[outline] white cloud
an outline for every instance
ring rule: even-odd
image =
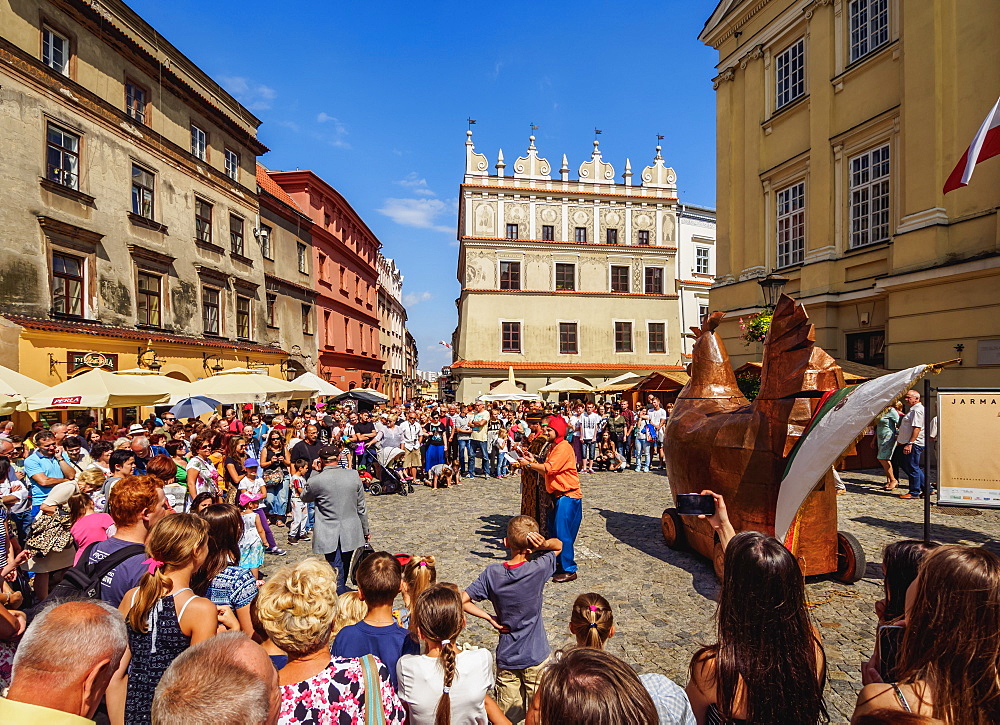
[[[285,121],[278,121],[277,125],[287,128],[295,132],[300,132],[300,127],[295,121]]]
[[[412,193],[424,196],[436,196],[435,192],[429,188],[428,184],[425,178],[419,177],[416,172],[410,172],[405,179],[400,180],[393,182],[409,189]]]
[[[435,223],[437,218],[453,208],[440,199],[423,198],[419,199],[395,198],[387,198],[378,212],[388,217],[398,224],[420,228],[424,228],[447,233],[451,233],[455,231],[454,227],[446,226]]]
[[[247,108],[252,111],[270,110],[277,95],[276,91],[268,86],[256,83],[245,77],[222,77],[221,82],[224,87]]]
[[[347,142],[345,138],[349,133],[345,124],[336,117],[330,115],[324,112],[320,112],[316,118],[316,122],[322,124],[330,123],[333,130],[333,135],[327,139],[330,144],[335,147],[348,149],[352,146]]]
[[[413,307],[421,302],[430,300],[434,296],[428,291],[417,293],[408,293],[403,296],[403,302],[406,307]]]

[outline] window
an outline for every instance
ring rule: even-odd
[[[617,321],[614,323],[615,341],[615,352],[622,353],[628,353],[633,352],[632,337],[632,322],[628,321]]]
[[[705,320],[709,314],[709,306],[706,304],[699,304],[699,324]]]
[[[866,332],[846,335],[847,359],[854,362],[875,367],[883,367],[885,363],[885,355],[884,351],[885,335],[884,330],[874,330]]]
[[[888,42],[889,38],[889,0],[851,0],[849,5],[850,27],[850,63],[855,61]]]
[[[302,333],[307,335],[312,333],[311,324],[312,310],[310,305],[306,304],[301,304],[301,317]]]
[[[48,27],[43,26],[42,33],[42,59],[44,63],[60,74],[69,75],[70,40]]]
[[[274,293],[266,293],[265,298],[265,304],[266,324],[270,327],[276,327],[276,307],[277,295]]]
[[[52,260],[53,284],[53,303],[52,312],[59,314],[80,317],[84,316],[83,294],[84,280],[84,260],[80,258],[61,254],[53,254]]]
[[[318,264],[318,275],[319,279],[324,280],[326,279],[326,265],[327,259],[326,255],[320,253],[317,258]]]
[[[779,109],[805,94],[804,71],[804,39],[800,39],[777,56],[775,65],[776,81],[776,97],[775,108]]]
[[[666,353],[666,342],[665,337],[666,327],[666,323],[660,322],[651,322],[647,324],[648,353]]]
[[[699,274],[710,274],[710,247],[695,247],[695,272]]]
[[[301,242],[297,242],[297,268],[300,273],[308,273],[307,262],[307,246]]]
[[[205,334],[220,335],[220,291],[217,289],[205,287],[202,293],[203,311],[203,330]]]
[[[207,156],[207,137],[205,132],[194,124],[191,124],[191,153],[198,158],[204,161]]]
[[[154,199],[155,177],[153,173],[133,163],[132,168],[132,213],[150,220],[154,219]]]
[[[638,237],[637,237],[639,245],[648,246],[650,245],[650,234],[649,230],[639,230],[637,233]]]
[[[611,292],[618,293],[630,293],[630,268],[626,265],[613,265],[611,268]]]
[[[518,224],[506,224],[506,239],[518,239]]]
[[[606,229],[606,243],[610,245],[618,245],[618,229]]]
[[[521,290],[520,271],[520,262],[512,261],[500,261],[500,290]]]
[[[146,101],[147,95],[145,89],[130,81],[126,81],[125,86],[125,93],[126,111],[127,115],[139,123],[146,124]]]
[[[244,256],[244,220],[240,217],[230,214],[230,228],[231,252],[233,255]]]
[[[237,337],[241,339],[251,339],[251,300],[247,297],[236,295],[236,327]]]
[[[801,263],[804,256],[804,182],[800,182],[776,192],[777,224],[777,264],[779,268]]]
[[[890,168],[888,143],[877,148],[854,157],[850,159],[850,182],[851,248],[889,240],[889,178]]]
[[[554,241],[554,225],[542,225],[542,241]]]
[[[587,243],[587,229],[584,227],[576,227],[574,231],[574,239],[576,243]]]
[[[55,125],[49,124],[47,128],[47,165],[46,178],[52,181],[72,189],[79,189],[79,153],[80,137]]]
[[[520,322],[501,322],[501,351],[505,353],[521,353],[521,337]]]
[[[213,207],[210,203],[196,197],[195,202],[196,240],[211,244],[212,242],[212,229]]]
[[[139,324],[161,327],[161,277],[143,272],[139,272],[137,279],[137,315]]]
[[[569,263],[555,263],[555,290],[575,290],[575,264]]]
[[[261,225],[259,229],[259,238],[262,252],[262,256],[266,259],[273,260],[274,258],[271,238],[272,232],[272,228],[266,225]]]
[[[664,269],[661,267],[646,267],[644,273],[644,288],[645,294],[664,294]]]
[[[234,180],[238,180],[239,170],[239,155],[234,151],[228,148],[224,149],[224,166],[225,174],[230,178]]]
[[[559,322],[559,350],[560,354],[576,354],[579,352],[578,347],[578,323],[572,322]]]

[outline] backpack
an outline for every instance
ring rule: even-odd
[[[102,592],[102,581],[105,576],[123,562],[131,557],[145,553],[145,547],[141,544],[133,544],[123,547],[97,562],[89,563],[89,559],[93,549],[99,542],[95,542],[85,549],[78,563],[66,571],[61,582],[52,589],[49,599],[100,599]]]

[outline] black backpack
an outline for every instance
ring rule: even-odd
[[[77,564],[66,571],[61,582],[52,589],[48,599],[65,599],[69,600],[90,599],[100,599],[102,592],[102,579],[112,570],[129,558],[146,552],[143,544],[131,544],[123,547],[97,562],[89,563],[89,559],[93,549],[99,542],[95,542],[84,551]]]

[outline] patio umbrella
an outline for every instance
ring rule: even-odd
[[[189,382],[173,378],[142,368],[134,368],[115,372],[120,376],[129,376],[136,377],[170,394],[170,403],[175,403],[191,395],[188,391]]]
[[[334,396],[343,394],[344,391],[331,383],[311,372],[307,372],[295,378],[292,382],[295,384],[310,387],[315,387],[319,396]]]
[[[355,388],[353,392],[363,393],[378,399],[376,402],[384,402],[388,401],[388,396],[381,392],[377,390],[370,388]]]
[[[155,405],[165,403],[169,400],[169,394],[139,376],[120,376],[99,368],[95,368],[87,372],[79,375],[29,397],[27,401],[27,410],[108,408]]]
[[[539,392],[546,393],[554,392],[559,393],[565,392],[568,393],[581,393],[594,392],[595,388],[572,378],[567,377],[550,384],[539,388]]]
[[[247,368],[233,368],[188,384],[187,395],[209,397],[224,405],[271,402],[313,397],[318,390],[313,386],[288,382]]]
[[[46,385],[11,369],[0,366],[0,415],[7,415],[13,413],[17,407],[23,403],[27,397],[47,389]]]
[[[220,401],[204,396],[192,396],[182,399],[172,406],[169,412],[173,413],[178,418],[196,418],[206,413],[212,412],[220,405]]]

